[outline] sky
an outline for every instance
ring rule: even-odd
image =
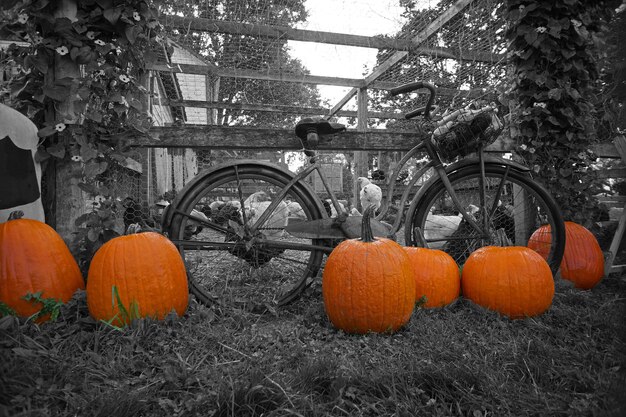
[[[385,34],[391,35],[396,33],[401,27],[403,22],[401,15],[403,9],[398,6],[398,0],[307,0],[305,5],[309,13],[308,21],[297,28],[302,29],[332,32],[366,36]],[[364,78],[374,67],[377,49],[294,41],[288,41],[292,56],[300,59],[313,75],[348,78]],[[327,99],[331,107],[351,89],[347,87],[327,86],[319,85],[319,90],[323,100]]]

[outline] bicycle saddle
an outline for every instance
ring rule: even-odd
[[[327,120],[315,118],[303,118],[295,125],[295,132],[297,136],[303,140],[307,140],[307,133],[316,133],[319,135],[324,135],[338,133],[346,130],[345,126],[339,123],[332,123],[327,121]]]

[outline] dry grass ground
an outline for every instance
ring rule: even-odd
[[[350,336],[332,328],[325,315],[319,286],[310,288],[301,300],[275,314],[257,315],[239,311],[220,312],[192,302],[185,317],[162,322],[138,321],[123,332],[92,321],[87,315],[83,294],[74,298],[57,322],[39,326],[9,317],[0,320],[0,416],[255,416],[342,416],[625,416],[626,412],[626,278],[614,276],[604,280],[591,292],[581,292],[559,281],[552,308],[539,318],[513,321],[484,310],[463,299],[440,310],[416,310],[407,328],[393,335]]]

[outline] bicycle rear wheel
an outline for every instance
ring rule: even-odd
[[[490,165],[485,167],[485,205],[481,206],[480,189],[480,167],[470,166],[448,175],[453,189],[463,206],[483,228],[485,215],[489,230],[485,233],[480,233],[470,226],[455,209],[449,194],[441,180],[434,182],[419,201],[415,201],[411,206],[407,215],[409,226],[405,230],[406,243],[413,245],[418,241],[415,228],[420,226],[429,247],[443,250],[451,255],[461,267],[471,252],[481,247],[493,244],[496,230],[502,228],[514,245],[526,246],[531,235],[536,229],[545,224],[550,224],[552,232],[551,241],[544,244],[550,245],[547,261],[554,274],[559,268],[565,245],[565,233],[564,224],[557,205],[547,191],[524,173],[502,166]]]
[[[320,204],[316,204],[315,197],[302,183],[295,183],[287,192],[270,215],[263,223],[253,227],[286,187],[293,177],[281,170],[266,165],[247,163],[224,166],[212,172],[182,191],[172,207],[173,213],[167,229],[170,237],[178,247],[187,267],[191,291],[203,303],[237,306],[251,311],[262,312],[273,306],[285,304],[297,298],[305,287],[307,278],[317,276],[324,252],[313,247],[321,244],[320,240],[296,238],[286,233],[285,228],[290,222],[304,221],[322,218]]]

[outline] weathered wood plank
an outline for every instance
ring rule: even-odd
[[[246,103],[229,103],[217,101],[179,100],[170,100],[165,103],[170,106],[204,108],[211,109],[220,108],[234,110],[243,110],[267,112],[293,113],[304,115],[314,115],[323,116],[329,113],[329,109],[318,107],[305,107],[281,105],[258,104]],[[383,112],[369,112],[369,118],[392,119],[403,118],[403,113]],[[357,111],[339,111],[336,116],[353,117],[357,117]]]
[[[327,85],[344,86],[352,87],[353,86],[360,87],[364,85],[363,79],[343,78],[302,74],[298,75],[273,71],[268,71],[264,72],[252,70],[218,67],[207,65],[178,64],[170,65],[163,63],[157,63],[147,66],[150,70],[166,72],[190,74],[213,75],[223,77],[256,79],[274,81],[290,82]]]
[[[365,36],[332,32],[307,30],[281,26],[245,23],[201,18],[166,15],[161,18],[161,22],[167,26],[185,31],[210,32],[237,34],[278,39],[360,47],[381,49],[402,50],[409,51],[414,54],[425,55],[434,55],[447,58],[486,62],[499,62],[504,55],[480,51],[456,51],[450,48],[430,47],[419,47],[412,39],[392,38],[377,36]]]
[[[245,127],[185,125],[181,126],[154,127],[150,129],[150,136],[135,136],[127,138],[129,145],[147,147],[190,147],[236,149],[301,149],[299,141],[291,129],[266,129]],[[365,132],[359,132],[352,130],[332,136],[332,140],[327,143],[320,143],[319,150],[383,150],[405,151],[410,149],[425,137],[418,137],[415,133],[409,132],[390,131],[382,129],[376,129]],[[515,141],[508,138],[501,137],[486,149],[491,152],[509,152],[515,147]],[[619,156],[613,144],[613,152],[602,144],[591,146],[595,150],[601,148],[603,157]],[[625,172],[626,168],[615,168],[605,175],[618,175]],[[610,176],[606,178],[617,178]]]
[[[342,86],[355,88],[353,96],[359,88],[363,87],[365,83],[364,79],[358,79],[322,76],[310,75],[297,75],[273,71],[260,72],[260,71],[187,64],[179,64],[171,65],[164,63],[157,63],[149,66],[148,69],[156,71],[189,74],[196,74],[205,75],[209,74],[221,77],[258,79],[262,80],[314,84]],[[472,97],[483,96],[484,92],[482,89],[460,90],[445,88],[438,88],[437,91],[439,96],[467,96]],[[385,90],[389,90],[401,84],[390,82],[375,82],[370,85],[370,88]],[[347,103],[351,97],[346,98]]]
[[[149,136],[139,135],[125,138],[128,145],[146,147],[181,147],[204,148],[233,149],[274,149],[297,150],[303,148],[292,130],[282,129],[267,129],[240,127],[208,126],[187,125],[185,126],[157,127],[150,129]],[[325,137],[333,140],[320,143],[318,150],[342,150],[346,151],[361,150],[408,150],[420,140],[413,133],[403,132],[391,132],[384,130],[361,132],[350,130],[344,133]]]

